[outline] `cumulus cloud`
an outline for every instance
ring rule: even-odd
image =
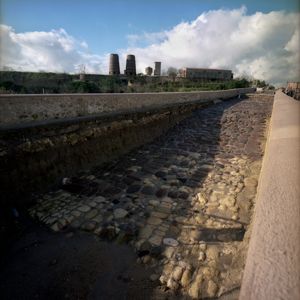
[[[128,35],[128,48],[119,49],[121,69],[124,69],[126,54],[136,54],[137,72],[143,72],[146,66],[153,66],[154,61],[161,61],[164,70],[171,66],[176,68],[191,67],[224,68],[233,70],[235,76],[248,76],[265,80],[274,84],[281,84],[289,80],[299,80],[300,67],[299,30],[299,13],[289,13],[281,11],[266,13],[257,12],[251,15],[247,15],[246,7],[230,10],[214,10],[203,13],[191,22],[181,22],[169,30],[158,32],[144,32],[139,35]],[[71,36],[64,29],[54,30],[47,32],[33,32],[17,33],[10,27],[1,25],[1,66],[6,66],[19,70],[39,70],[75,72],[79,64],[85,64],[87,72],[108,74],[108,54],[98,55],[90,53],[88,46],[84,41],[80,41]]]
[[[1,43],[1,69],[6,67],[21,71],[35,71],[66,72],[73,73],[78,71],[80,65],[85,65],[87,72],[94,73],[99,73],[103,65],[106,60],[106,56],[101,56],[90,53],[86,42],[77,40],[68,34],[64,29],[52,30],[48,32],[34,32],[16,33],[12,27],[4,25],[0,25]]]
[[[134,42],[137,43],[141,40],[158,37],[157,40],[145,47],[129,47],[121,52],[125,60],[126,53],[134,53],[136,57],[138,70],[142,71],[149,65],[153,65],[153,61],[162,61],[162,65],[166,68],[172,66],[177,68],[190,67],[224,68],[233,70],[235,76],[248,76],[265,80],[274,84],[281,84],[288,80],[299,80],[299,67],[300,63],[299,50],[299,13],[287,13],[283,11],[264,13],[257,12],[251,15],[246,15],[246,7],[233,10],[216,10],[203,13],[191,22],[182,22],[170,30],[146,35],[134,36]],[[132,36],[130,42],[132,43]]]

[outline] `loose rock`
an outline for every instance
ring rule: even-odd
[[[118,208],[114,210],[114,218],[117,219],[123,218],[127,216],[128,215],[128,211],[125,210],[121,208]]]
[[[172,238],[164,238],[163,241],[164,244],[169,246],[176,247],[179,245],[178,241]]]

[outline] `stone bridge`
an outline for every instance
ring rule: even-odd
[[[299,295],[299,239],[300,235],[299,172],[299,104],[279,91],[275,95],[255,94],[251,89],[215,92],[175,93],[116,95],[1,96],[0,160],[1,170],[1,203],[4,208],[2,230],[9,245],[3,257],[0,285],[5,299],[19,299],[25,292],[28,299],[216,299],[296,299]],[[266,142],[268,150],[264,156]]]

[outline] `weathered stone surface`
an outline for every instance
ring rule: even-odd
[[[78,210],[81,212],[87,212],[91,210],[91,208],[89,206],[85,205],[78,207]]]
[[[179,284],[171,277],[170,277],[167,282],[167,287],[173,290],[177,290],[179,286]]]
[[[164,238],[163,241],[164,244],[168,246],[177,247],[179,245],[178,241],[172,238]]]
[[[150,185],[146,185],[142,188],[141,193],[142,193],[146,195],[154,195],[156,191],[155,187]]]
[[[166,219],[169,215],[169,214],[161,212],[155,211],[151,213],[151,217],[154,217],[162,219]]]
[[[89,221],[85,223],[81,226],[83,230],[90,231],[94,231],[96,227],[96,224],[98,224],[94,221]]]
[[[193,280],[191,284],[188,292],[190,297],[193,299],[199,299],[201,295],[201,291],[202,285],[203,276],[201,274],[197,274],[197,275],[194,280]]]
[[[219,252],[218,247],[217,247],[213,245],[209,245],[207,248],[206,253],[207,258],[213,261],[216,261],[217,260],[219,256]]]
[[[94,198],[93,199],[94,202],[101,203],[106,201],[106,198],[102,196],[98,196]]]
[[[221,203],[226,206],[229,207],[231,207],[235,205],[235,198],[232,196],[227,196],[223,198],[220,200],[220,204]]]
[[[150,243],[157,246],[160,246],[162,241],[162,237],[158,235],[153,235],[155,236],[152,236],[149,240]]]
[[[81,212],[79,211],[74,210],[76,211],[72,211],[71,214],[76,217],[79,217],[81,214]]]
[[[169,259],[172,258],[173,255],[175,251],[175,248],[171,246],[170,247],[166,247],[166,248],[163,254],[165,257]]]
[[[180,281],[184,270],[183,269],[182,267],[178,266],[176,266],[173,271],[172,276],[173,279],[178,282],[179,281]]]
[[[207,201],[203,194],[199,193],[197,195],[197,199],[202,206],[204,206],[205,205]]]
[[[150,199],[149,204],[155,207],[159,205],[160,202],[157,200],[151,200]]]
[[[180,282],[181,284],[184,288],[188,286],[189,286],[190,283],[192,278],[192,271],[189,269],[188,269],[184,270],[184,271],[181,278],[181,282]]]
[[[114,210],[113,215],[114,213],[114,218],[117,219],[123,218],[127,216],[128,213],[129,212],[121,208],[118,208]]]
[[[206,259],[206,256],[204,252],[202,251],[200,251],[199,255],[198,260],[202,262]]]
[[[257,185],[257,178],[255,177],[249,177],[244,179],[244,183],[245,187],[249,187],[253,188],[251,187],[255,188]]]
[[[216,296],[218,288],[215,282],[211,280],[209,280],[207,286],[207,296],[211,298]]]
[[[147,221],[148,224],[153,225],[158,225],[162,223],[162,219],[155,217],[150,217]]]
[[[91,210],[86,214],[86,218],[88,219],[92,219],[93,218],[98,214],[98,210],[97,209],[93,209]]]
[[[140,238],[144,238],[146,239],[150,237],[154,229],[154,227],[150,225],[147,225],[141,229],[139,234],[140,236]]]

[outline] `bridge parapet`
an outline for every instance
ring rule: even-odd
[[[299,186],[300,178],[300,128],[299,124],[300,116],[300,103],[278,90],[275,96],[268,140],[261,173],[257,197],[252,231],[241,292],[240,299],[258,300],[295,299],[300,299],[300,190]]]

